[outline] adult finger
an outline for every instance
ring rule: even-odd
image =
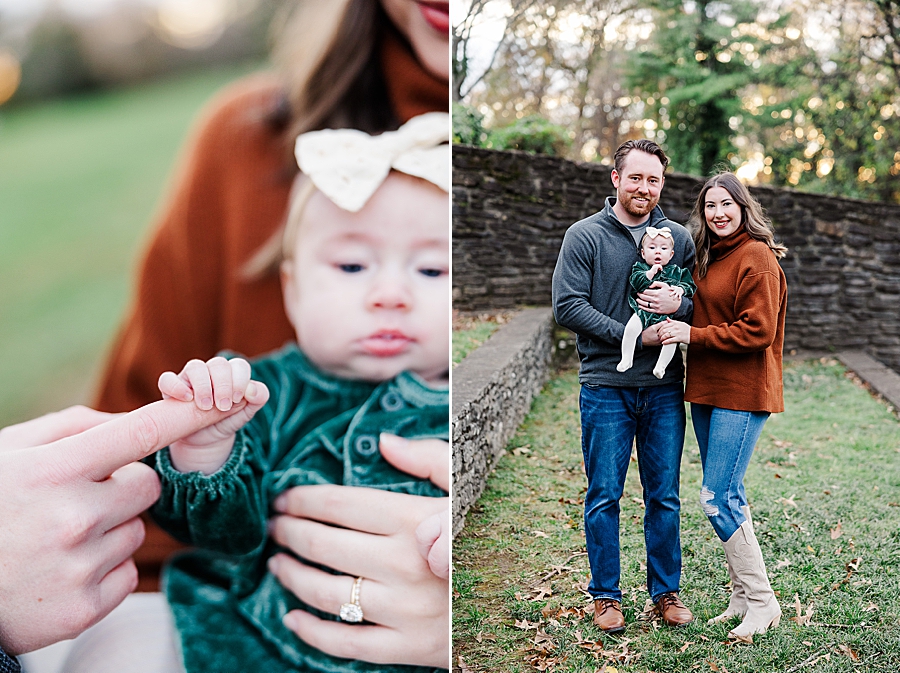
[[[281,516],[272,520],[270,530],[274,540],[306,560],[326,566],[349,575],[383,578],[397,573],[386,564],[395,563],[401,552],[390,537],[362,533],[358,531],[339,528],[304,519]],[[424,561],[414,550],[416,560]],[[407,568],[411,573],[415,568]]]
[[[283,619],[284,624],[309,645],[332,656],[378,664],[389,664],[402,660],[406,663],[421,663],[404,660],[409,650],[408,634],[407,639],[403,639],[398,631],[386,627],[374,625],[350,625],[337,622],[322,620],[302,610],[289,612]]]
[[[220,356],[217,356],[207,361],[207,370],[212,386],[213,401],[216,407],[222,411],[228,411],[233,405],[232,394],[233,396],[232,368],[228,360]]]
[[[158,500],[161,488],[159,478],[152,468],[142,463],[135,462],[118,469],[108,478],[99,483],[93,491],[91,497],[96,506],[102,513],[100,524],[104,531],[109,530],[141,514]]]
[[[428,479],[444,491],[449,491],[450,483],[450,448],[448,442],[436,439],[410,440],[387,433],[381,433],[379,440],[379,447],[383,457],[397,469],[417,477]]]
[[[313,485],[290,488],[275,500],[274,506],[277,511],[297,517],[319,521],[359,531],[383,535],[388,535],[406,527],[413,528],[426,518],[445,506],[443,499],[395,493],[368,488],[333,485]]]
[[[44,458],[65,465],[72,465],[77,472],[94,481],[102,481],[118,469],[130,463],[137,461],[182,438],[227,418],[230,414],[213,409],[205,412],[194,405],[174,400],[163,400],[145,406],[74,436],[62,439],[47,446],[43,453]]]
[[[97,573],[98,579],[103,577],[129,559],[143,542],[145,535],[145,525],[141,518],[135,517],[106,532],[97,543],[95,561],[97,565]]]
[[[307,604],[330,614],[339,615],[342,604],[350,603],[355,577],[350,575],[336,575],[322,571],[300,562],[284,554],[278,554],[270,559],[269,568],[283,586]],[[390,596],[384,584],[373,579],[364,577],[360,587],[358,599],[366,621],[389,626],[391,613],[396,613],[396,596]]]
[[[0,432],[0,449],[25,448],[47,444],[69,436],[77,434],[115,418],[119,414],[113,414],[97,411],[84,406],[74,406],[63,410],[45,415],[22,423],[4,428]]]
[[[195,359],[189,361],[185,366],[181,375],[187,379],[194,392],[194,398],[198,407],[202,410],[209,410],[213,408],[213,391],[209,368],[205,362]]]
[[[98,622],[116,607],[131,593],[138,587],[138,573],[133,559],[128,558],[114,568],[103,577],[98,586],[97,616],[93,623]]]

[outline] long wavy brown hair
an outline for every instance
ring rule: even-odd
[[[273,59],[280,72],[285,88],[285,96],[279,109],[274,111],[272,121],[283,128],[291,140],[301,133],[324,128],[354,128],[373,134],[395,129],[398,125],[389,99],[380,64],[380,46],[385,35],[396,30],[378,0],[299,0],[288,5],[284,15],[275,21],[275,42]]]
[[[741,208],[741,224],[751,237],[765,243],[772,251],[777,259],[783,258],[788,249],[783,245],[775,241],[774,230],[771,222],[760,203],[752,196],[746,186],[731,172],[722,172],[708,179],[702,188],[691,213],[690,224],[697,254],[696,269],[699,278],[705,277],[710,259],[710,249],[714,239],[707,225],[705,215],[705,197],[708,191],[715,187],[723,187]]]

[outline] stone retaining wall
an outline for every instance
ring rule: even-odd
[[[465,311],[550,304],[551,277],[564,232],[570,224],[600,209],[606,196],[613,195],[608,166],[509,151],[499,152],[455,145],[453,149],[453,261],[454,307]],[[769,213],[779,237],[791,250],[781,263],[790,285],[785,349],[863,350],[900,372],[900,206],[808,194],[792,190],[760,187],[751,189]],[[668,175],[660,204],[670,218],[684,223],[703,181],[686,175]]]
[[[460,363],[452,372],[453,532],[454,537],[463,526],[465,514],[483,491],[487,478],[513,434],[530,408],[533,399],[547,379],[553,347],[553,329],[555,325],[550,309],[528,309],[521,312]]]

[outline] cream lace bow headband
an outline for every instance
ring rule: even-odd
[[[673,239],[670,228],[666,226],[665,227],[657,228],[650,226],[648,226],[645,232],[645,236],[652,238],[659,236],[661,236],[669,239]]]
[[[300,169],[322,193],[342,209],[352,212],[358,212],[383,182],[392,169],[427,180],[448,193],[450,188],[450,156],[449,133],[450,116],[446,113],[430,112],[411,119],[396,131],[374,136],[355,129],[328,129],[301,134],[296,140],[295,154]]]

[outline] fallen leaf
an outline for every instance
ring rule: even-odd
[[[865,612],[873,612],[879,610],[878,606],[871,602],[862,610]]]
[[[534,601],[538,601],[544,598],[553,594],[551,586],[543,586],[533,590],[537,593],[529,600]]]
[[[515,628],[523,630],[537,629],[540,625],[540,622],[529,623],[527,619],[525,620],[515,620]]]
[[[680,649],[679,647],[679,651],[683,653],[684,652],[690,647],[688,646],[695,644],[694,642],[690,641],[686,641]]]
[[[794,500],[795,495],[793,495],[788,498],[781,497],[775,501],[779,503],[786,507],[792,507],[797,508],[797,505]]]
[[[859,661],[858,653],[851,648],[847,644],[842,644],[837,647],[836,653],[843,654],[850,657],[854,661]]]
[[[536,537],[543,538],[547,538],[550,536],[542,531],[533,531],[533,535]]]
[[[808,647],[812,647],[813,646],[813,642],[809,641],[802,641],[802,644]]]
[[[856,557],[846,564],[846,569],[849,574],[858,571],[859,567],[861,563],[861,557]]]
[[[816,554],[816,550],[812,547],[813,546],[807,545],[807,550],[814,554]]]
[[[512,450],[513,455],[522,455],[531,453],[530,449],[530,445],[527,444],[520,447],[517,447]]]
[[[753,644],[753,639],[752,634],[745,635],[739,635],[735,634],[729,636],[734,643],[740,642],[748,644]]]
[[[458,655],[458,661],[461,673],[470,673],[471,670],[464,661],[462,655]]]
[[[809,625],[813,614],[813,603],[811,601],[804,614],[798,594],[794,594],[794,606],[796,614],[795,616],[790,618],[791,621],[795,621],[799,627],[800,626]]]
[[[785,559],[786,560],[778,560],[776,565],[774,568],[776,571],[790,566],[791,562]]]
[[[830,536],[832,540],[836,540],[838,538],[842,535],[842,528],[840,520],[835,527],[830,530]]]
[[[793,446],[793,443],[788,441],[775,440],[774,442],[773,442],[776,447],[781,448],[787,448]]]

